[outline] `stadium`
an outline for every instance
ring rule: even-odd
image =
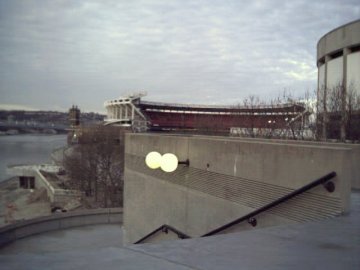
[[[134,131],[142,131],[146,130],[155,131],[168,131],[172,130],[181,131],[201,131],[208,130],[229,133],[234,133],[249,130],[257,131],[287,129],[294,124],[301,125],[306,125],[308,113],[303,103],[294,103],[263,105],[229,106],[201,105],[170,103],[162,103],[142,100],[143,94],[137,94],[122,98],[106,101],[104,104],[107,111],[106,125],[115,125],[127,127],[131,127]]]

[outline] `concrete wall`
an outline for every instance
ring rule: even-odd
[[[356,44],[360,44],[360,20],[356,20],[345,25],[339,27],[331,31],[323,36],[319,41],[317,45],[317,61],[324,56],[343,49],[344,48],[352,46]]]
[[[82,194],[82,192],[77,190],[70,190],[54,188],[51,184],[42,173],[38,170],[37,169],[34,173],[35,177],[35,184],[36,188],[43,187],[46,189],[51,203],[59,204],[66,203],[72,200],[73,199],[77,199],[81,198]]]
[[[50,216],[42,217],[24,221],[13,224],[0,228],[0,247],[22,238],[45,232],[56,230],[65,229],[73,227],[100,224],[105,224],[122,223],[123,213],[122,208],[109,208],[105,209],[82,210],[71,212],[54,214]]]
[[[46,189],[48,197],[51,202],[54,202],[54,189],[41,173],[39,171],[39,166],[33,165],[35,166],[27,165],[18,165],[20,166],[15,166],[9,169],[12,174],[20,176],[34,177],[35,181],[35,188],[37,189],[42,188],[42,187]]]
[[[248,138],[230,137],[228,139],[232,140],[265,142],[280,143],[299,145],[308,146],[318,146],[333,147],[337,147],[346,148],[350,150],[349,154],[351,157],[351,165],[352,169],[351,174],[351,187],[356,190],[360,190],[360,166],[357,165],[360,164],[360,144],[334,142],[316,141],[294,140],[274,139]],[[220,140],[225,138],[219,137]]]
[[[199,236],[246,214],[332,171],[338,174],[334,181],[336,188],[335,193],[329,193],[321,186],[257,217],[258,221],[258,228],[279,224],[301,222],[332,216],[348,211],[352,165],[350,148],[321,145],[305,145],[253,140],[237,140],[228,138],[171,136],[140,134],[127,134],[126,143],[124,222],[124,244],[133,243],[163,224],[167,224],[191,236]],[[144,164],[145,155],[151,151],[157,151],[162,154],[169,152],[176,154],[180,160],[190,159],[190,167],[180,166],[174,173],[165,173],[160,170],[150,170]],[[252,229],[251,225],[245,223],[234,229]]]

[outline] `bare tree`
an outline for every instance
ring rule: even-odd
[[[301,98],[294,98],[290,92],[284,89],[284,92],[268,102],[261,101],[259,97],[252,95],[244,99],[241,106],[240,104],[234,107],[242,111],[239,113],[238,122],[234,122],[233,134],[238,134],[242,136],[253,137],[297,139],[305,137],[305,132],[307,128],[309,116],[312,111],[310,108],[310,100],[305,102],[305,98],[311,99],[310,93]]]
[[[324,85],[318,90],[317,97],[316,111],[317,115],[316,120],[317,140],[318,139],[326,140],[328,136],[327,132],[328,116],[328,90]]]
[[[243,104],[246,109],[249,109],[249,123],[248,132],[251,138],[256,136],[254,128],[255,128],[256,124],[255,108],[260,106],[260,99],[259,97],[254,95],[250,95],[249,97],[244,99]]]
[[[285,89],[281,95],[270,101],[273,111],[281,112],[281,114],[276,117],[277,124],[269,126],[273,137],[279,138],[294,139],[294,140],[301,139],[308,139],[313,137],[312,132],[309,127],[310,125],[310,117],[313,112],[312,106],[315,99],[311,94],[310,91],[306,91],[303,96],[295,97],[291,94],[291,92]],[[289,106],[294,109],[289,110]]]
[[[243,131],[243,135],[247,137],[251,137],[253,138],[257,136],[259,132],[258,133],[257,124],[257,117],[255,113],[255,109],[259,107],[261,103],[259,97],[254,95],[250,95],[242,101],[242,105],[240,102],[239,104],[235,106],[235,109],[239,109],[239,115],[235,121],[234,124],[236,126],[241,126]]]
[[[356,90],[352,82],[347,89],[346,102],[346,114],[345,112],[346,118],[346,124],[345,122],[346,128],[346,134],[348,139],[353,140],[359,140],[360,138],[360,96],[358,92]]]
[[[92,198],[103,207],[118,206],[122,205],[123,176],[124,160],[124,134],[118,127],[94,126],[93,127],[80,129],[78,130],[79,144],[73,146],[71,153],[65,156],[63,165],[68,175],[69,179],[70,185],[84,192],[86,196]]]
[[[329,138],[344,141],[349,139],[354,140],[359,139],[359,131],[357,130],[359,125],[359,95],[352,83],[351,83],[345,87],[344,82],[339,82],[339,83],[330,88],[325,89],[325,88],[319,90],[317,105],[318,110],[317,115],[317,119],[318,127],[322,129],[322,139],[326,140]]]

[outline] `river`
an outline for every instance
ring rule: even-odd
[[[50,156],[53,150],[66,145],[66,135],[36,135],[30,134],[27,135],[0,136],[0,181],[7,179],[12,176],[6,174],[6,168],[8,165],[21,164],[33,164],[49,162],[52,160]]]

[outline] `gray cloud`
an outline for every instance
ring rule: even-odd
[[[5,1],[0,1],[0,104],[16,104],[44,109],[59,108],[65,109],[75,103],[85,110],[102,111],[102,102],[133,91],[144,90],[148,92],[148,99],[161,101],[203,103],[234,103],[251,94],[266,98],[275,96],[285,88],[291,89],[294,95],[301,95],[306,89],[315,89],[317,74],[315,59],[317,42],[322,35],[336,27],[360,17],[360,5],[355,1],[196,1]]]

